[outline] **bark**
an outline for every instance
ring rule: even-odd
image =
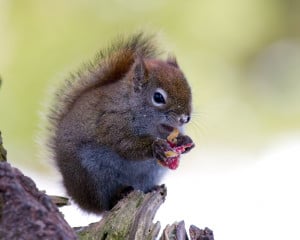
[[[18,169],[11,167],[9,163],[5,162],[1,162],[0,165],[0,239],[76,239],[76,235],[71,227],[67,223],[50,198],[45,194],[37,189],[33,181],[29,178],[23,175]]]

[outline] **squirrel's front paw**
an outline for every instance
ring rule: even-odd
[[[167,138],[167,140],[161,139],[156,139],[153,144],[153,155],[158,161],[161,165],[167,167],[171,169],[175,169],[178,167],[179,163],[179,159],[181,154],[187,152],[193,148],[194,144],[192,140],[189,136],[184,135],[180,135],[178,129],[174,129]]]
[[[158,161],[162,166],[167,167],[174,170],[175,169],[178,167],[179,163],[179,159],[180,153],[175,150],[177,149],[172,148],[172,147],[168,141],[163,139],[158,139],[154,141],[153,146],[153,155]]]
[[[155,140],[152,147],[153,151],[153,157],[162,162],[166,161],[170,156],[167,154],[174,151],[170,145],[167,140],[161,139],[159,139],[159,138]]]
[[[181,153],[186,153],[192,149],[195,145],[193,141],[189,136],[185,135],[179,135],[176,139],[176,145],[177,147],[184,146],[185,148],[184,152]]]

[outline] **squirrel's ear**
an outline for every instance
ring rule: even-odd
[[[135,91],[137,91],[141,90],[142,86],[146,83],[147,75],[148,75],[148,71],[144,62],[142,58],[138,56],[134,67],[134,87]]]
[[[170,65],[175,66],[173,67],[179,68],[179,65],[178,64],[175,56],[170,55],[167,59],[167,63]]]

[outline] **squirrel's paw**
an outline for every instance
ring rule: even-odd
[[[159,139],[156,139],[153,144],[153,156],[161,162],[163,162],[167,160],[170,156],[169,155],[170,152],[174,152],[172,148],[166,140],[157,138]]]
[[[167,138],[167,140],[161,139],[156,139],[153,144],[153,155],[158,161],[161,165],[169,168],[174,170],[178,167],[179,163],[180,155],[189,151],[194,147],[194,143],[190,137],[186,135],[180,135],[178,129],[174,129]]]
[[[179,147],[184,146],[184,151],[181,153],[186,153],[190,151],[191,149],[195,147],[195,145],[193,141],[189,136],[185,135],[179,135],[176,139],[176,147]]]

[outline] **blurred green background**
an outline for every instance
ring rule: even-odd
[[[131,33],[140,29],[151,32],[158,32],[162,47],[176,54],[179,63],[191,83],[194,94],[194,118],[187,130],[200,147],[213,146],[233,147],[239,149],[259,149],[276,135],[300,129],[300,1],[294,0],[193,0],[187,1],[155,0],[149,1],[127,0],[96,1],[72,0],[54,0],[50,1],[30,0],[23,1],[11,0],[0,0],[0,75],[3,81],[0,91],[0,126],[10,162],[16,165],[47,171],[48,167],[38,153],[40,148],[38,135],[45,125],[43,117],[51,98],[50,90],[85,62],[92,58],[98,50],[104,47],[116,36],[121,33]]]

